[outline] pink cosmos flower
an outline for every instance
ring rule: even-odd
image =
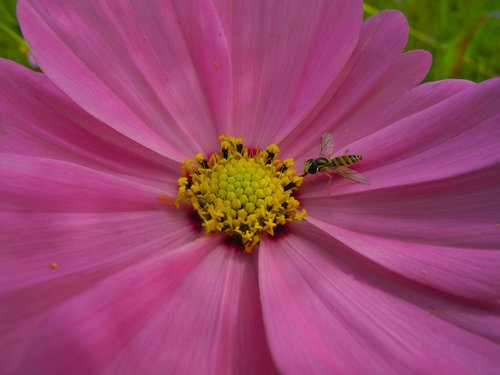
[[[408,33],[405,17],[394,11],[383,12],[363,22],[361,1],[327,0],[322,2],[254,0],[242,1],[96,1],[20,0],[19,19],[34,56],[44,73],[38,74],[3,59],[0,70],[0,188],[1,194],[0,373],[33,374],[401,374],[409,373],[492,374],[500,369],[500,81],[496,79],[477,84],[459,79],[420,84],[432,60],[424,50],[402,53]],[[303,221],[288,222],[280,236],[265,235],[250,254],[235,250],[220,233],[207,236],[194,223],[189,205],[174,206],[181,163],[199,153],[207,157],[219,149],[219,135],[242,137],[245,146],[262,150],[272,143],[279,145],[281,159],[293,157],[300,174],[306,159],[318,157],[319,138],[323,132],[332,132],[338,153],[362,154],[364,160],[355,166],[372,184],[355,184],[343,178],[307,177],[293,194],[307,212]]]

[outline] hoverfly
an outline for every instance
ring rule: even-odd
[[[318,172],[334,172],[354,182],[364,184],[369,184],[369,181],[357,172],[348,168],[351,165],[363,159],[361,155],[346,155],[334,157],[330,157],[333,151],[333,142],[331,133],[324,133],[321,138],[320,147],[320,154],[318,158],[314,159],[308,159],[305,163],[304,173],[300,176],[304,177],[308,174],[314,174]]]

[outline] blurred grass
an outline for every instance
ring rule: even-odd
[[[0,57],[6,58],[20,63],[29,66],[28,58],[27,57],[29,49],[22,37],[20,31],[16,18],[15,10],[17,1],[15,0],[0,0]]]
[[[410,36],[407,49],[424,49],[430,51],[433,55],[433,66],[426,80],[435,80],[454,77],[480,81],[500,74],[500,5],[500,0],[366,0],[364,8],[366,18],[382,9],[400,9],[410,21]],[[16,0],[0,0],[0,56],[29,66],[27,55],[29,51],[21,36],[15,13]]]
[[[426,79],[430,81],[448,78],[462,78],[476,81],[480,81],[500,75],[500,0],[365,0],[365,16],[369,16],[383,9],[399,9],[405,14],[409,21],[410,27],[410,36],[406,49],[424,49],[430,51],[433,55],[433,65]]]

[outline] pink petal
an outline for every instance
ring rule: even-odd
[[[77,273],[91,272],[96,268],[128,262],[135,262],[139,257],[144,258],[159,251],[164,251],[198,238],[200,233],[194,230],[187,216],[174,209],[153,211],[88,213],[40,212],[1,212],[0,217],[0,243],[2,243],[1,262],[10,265],[0,275],[0,291],[4,293],[10,292],[43,282],[49,282],[54,278],[69,277]],[[49,266],[54,262],[59,267],[54,270]]]
[[[302,199],[303,206],[308,212],[308,220],[352,248],[390,269],[418,281],[451,293],[474,299],[500,299],[500,252],[500,230],[498,221],[500,186],[500,163],[489,169],[474,171],[449,179],[351,194],[317,198]]]
[[[39,363],[47,365],[47,371],[55,374],[73,372],[77,369],[86,374],[91,373],[193,373],[213,374],[236,373],[240,374],[275,373],[264,336],[258,292],[257,274],[251,257],[221,246],[211,251],[219,240],[216,236],[192,243],[187,247],[127,269],[61,306],[50,320],[40,327],[24,360],[25,368],[29,369]],[[45,342],[43,348],[38,347],[40,342]]]
[[[363,161],[362,168],[364,175],[371,180],[374,188],[378,188],[441,179],[489,167],[499,162],[500,149],[500,79],[492,79],[471,87],[425,110],[403,119],[362,139],[349,147],[363,152]]]
[[[500,299],[500,255],[497,249],[469,248],[457,245],[453,246],[444,246],[439,244],[418,242],[410,242],[411,238],[397,238],[394,230],[391,237],[387,231],[375,234],[358,231],[356,227],[351,228],[340,227],[315,219],[313,213],[308,217],[308,221],[351,248],[386,268],[391,270],[405,277],[448,293],[471,299],[495,300]],[[407,237],[416,233],[407,233]],[[426,225],[434,225],[433,222]],[[399,231],[401,225],[397,225]],[[422,236],[422,232],[417,235]],[[472,235],[481,235],[468,233]]]
[[[273,356],[281,372],[289,374],[320,373],[382,373],[386,374],[425,373],[489,374],[500,367],[500,310],[497,304],[474,306],[463,300],[455,299],[397,277],[356,254],[308,224],[298,224],[294,232],[274,243],[263,243],[259,255],[259,276],[265,325]]]
[[[12,323],[10,329],[19,334],[9,343],[16,346],[6,352],[14,352],[17,362],[11,359],[10,366],[17,367],[17,373],[85,374],[101,373],[128,341],[144,327],[165,301],[165,297],[178,287],[184,278],[206,254],[206,247],[212,245],[216,239],[212,238],[205,241],[192,242],[175,250],[159,251],[161,246],[155,245],[149,240],[150,251],[156,248],[156,253],[141,250],[136,246],[136,254],[126,262],[115,262],[113,267],[96,267],[90,272],[77,272],[72,278],[66,277],[54,278],[51,283],[40,284],[35,288],[17,291],[17,298],[11,297],[7,317],[7,322],[2,318],[2,323]],[[31,322],[24,319],[27,312],[34,315]],[[39,319],[35,314],[43,315],[48,309],[51,315],[45,314],[45,319]],[[24,311],[23,315],[14,316],[15,310]],[[70,289],[72,293],[68,293],[65,289]]]
[[[166,207],[161,198],[167,193],[171,197],[175,197],[175,187],[168,191],[159,190],[155,188],[107,173],[101,172],[71,163],[52,159],[36,158],[22,155],[2,154],[0,166],[0,178],[3,182],[0,186],[0,193],[3,198],[0,206],[3,210],[44,212],[102,212],[148,210],[162,210]]]
[[[351,119],[346,120],[347,128],[342,124],[345,129],[343,138],[344,142],[349,142],[349,139],[361,138],[390,125],[395,122],[425,110],[446,99],[468,88],[475,86],[474,82],[459,80],[445,80],[421,84],[406,92],[389,105],[381,107],[376,109],[371,106],[361,111]],[[337,132],[334,139],[335,145],[334,155],[339,155],[350,153],[360,153],[364,158],[363,162],[357,165],[356,170],[367,162],[366,156],[366,150],[354,147],[350,145],[338,142],[339,138],[339,133]],[[326,184],[310,183],[307,180],[302,186],[303,193],[307,191],[306,195],[327,195],[334,194],[336,189],[327,189]],[[304,161],[319,154],[319,146],[320,132],[315,136],[316,144],[312,144],[310,148],[306,150],[304,156],[299,157],[296,166],[302,166]],[[346,191],[346,187],[353,188],[352,184],[343,185],[340,189]],[[369,120],[367,118],[370,114],[370,110],[373,117]],[[363,122],[359,120],[360,116],[364,118]],[[302,167],[296,167],[300,170]]]
[[[0,274],[0,329],[2,336],[0,343],[0,363],[7,368],[11,367],[21,360],[27,344],[37,326],[47,318],[57,306],[69,299],[82,293],[104,279],[128,267],[134,267],[145,260],[157,257],[199,237],[182,215],[159,212],[118,212],[96,214],[68,213],[25,213],[21,214],[2,213],[0,217],[0,241],[2,248],[0,255],[0,263],[7,265]],[[53,263],[57,265],[56,269],[50,268]]]
[[[407,90],[396,96],[394,91],[398,83],[391,80],[387,85],[365,103],[360,103],[355,114],[344,121],[340,125],[334,129],[335,138],[339,146],[343,145],[347,145],[391,124],[401,119],[426,109],[462,91],[475,85],[474,82],[462,80],[446,80],[424,83]],[[415,51],[413,55],[408,54],[404,55],[400,60],[401,65],[400,70],[404,70],[404,66],[410,63],[411,59],[423,58],[419,51]],[[400,87],[399,90],[405,90],[405,88]]]
[[[295,156],[309,153],[317,154],[319,139],[324,131],[333,131],[336,143],[342,145],[346,145],[344,138],[349,137],[349,130],[363,134],[368,134],[384,124],[375,123],[379,111],[392,103],[422,80],[430,66],[430,55],[422,50],[401,54],[407,40],[408,26],[406,20],[401,13],[394,11],[385,11],[372,17],[364,23],[358,43],[348,63],[333,83],[320,103],[298,127],[293,130],[280,144],[285,152],[290,152]]]
[[[293,126],[303,118],[320,99],[332,81],[341,70],[351,54],[357,40],[361,21],[362,3],[358,1],[329,0],[318,2],[313,7],[299,0],[283,2],[265,0],[229,1],[216,1],[228,40],[230,49],[233,69],[233,85],[232,130],[235,135],[241,136],[255,146],[266,147],[277,131],[283,127]]]
[[[369,122],[372,131],[376,132],[376,129],[386,127],[399,120],[410,116],[426,109],[462,91],[475,85],[473,82],[460,80],[445,80],[442,81],[426,83],[418,86],[407,92],[390,105],[379,109],[376,118]],[[344,183],[340,186],[338,185],[334,188],[324,183],[326,181],[332,182],[328,179],[318,179],[320,183],[308,177],[302,186],[302,193],[306,196],[322,196],[335,194],[335,190],[342,191],[346,191],[352,189],[354,185]],[[318,147],[320,136],[316,136],[317,144],[296,162],[297,167],[300,171],[304,163],[301,159],[306,160],[319,153]],[[366,155],[365,151],[341,144],[342,147],[336,147],[335,155],[339,155],[349,153],[362,153],[362,156]],[[357,128],[362,132],[365,127],[363,124],[356,128],[351,127],[350,134],[358,133]],[[365,156],[363,164],[359,164],[353,168],[358,169],[367,161]],[[342,179],[337,179],[336,184],[341,183]],[[335,144],[338,145],[338,143],[335,138]]]
[[[0,163],[1,194],[4,198],[0,218],[0,241],[2,248],[0,263],[8,265],[0,274],[0,329],[2,333],[0,363],[8,368],[20,360],[28,338],[36,327],[57,305],[82,292],[101,280],[156,253],[168,251],[199,236],[192,228],[188,217],[171,206],[167,207],[160,199],[160,191],[119,177],[61,161],[24,156],[3,154]]]
[[[330,195],[337,195],[359,191],[390,188],[398,188],[403,185],[416,184],[445,179],[484,169],[484,173],[478,176],[489,178],[500,157],[500,128],[498,124],[500,120],[500,79],[492,79],[466,89],[419,112],[415,113],[379,130],[348,146],[350,153],[361,153],[364,160],[353,168],[359,171],[371,182],[370,186],[354,184],[344,178],[338,178],[329,187],[324,179],[318,183],[310,179],[303,185],[302,194],[306,198]]]
[[[137,181],[165,188],[165,181],[168,177],[174,185],[179,174],[179,163],[161,156],[127,138],[83,111],[49,81],[44,75],[36,73],[6,60],[0,60],[0,110],[2,118],[2,141],[0,145],[1,152],[18,154],[62,160],[98,170],[126,176]]]
[[[119,373],[131,362],[137,364],[137,369],[146,368],[148,373],[237,374],[271,374],[276,372],[272,363],[264,334],[258,288],[256,265],[252,257],[223,246],[219,247],[207,255],[197,268],[186,278],[181,287],[167,299],[159,312],[133,341],[111,368]],[[144,347],[151,347],[148,351],[144,352]]]
[[[161,1],[150,1],[146,4],[128,1],[118,3],[100,2],[32,1],[26,0],[19,2],[18,13],[23,32],[39,65],[51,80],[89,113],[118,131],[151,149],[174,159],[183,159],[202,150],[212,150],[217,147],[216,129],[227,126],[231,76],[227,42],[217,15],[210,3],[199,1],[172,3]]]
[[[499,244],[498,229],[498,216],[499,203],[496,198],[500,192],[500,164],[490,169],[473,172],[445,180],[377,190],[354,194],[348,194],[326,197],[302,199],[303,206],[312,217],[346,228],[354,228],[358,231],[415,242],[426,243],[431,241],[444,246],[462,246],[472,248],[496,248]]]

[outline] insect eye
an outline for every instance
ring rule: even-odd
[[[311,160],[308,170],[308,173],[313,174],[315,174],[317,171],[317,164],[315,160]]]

